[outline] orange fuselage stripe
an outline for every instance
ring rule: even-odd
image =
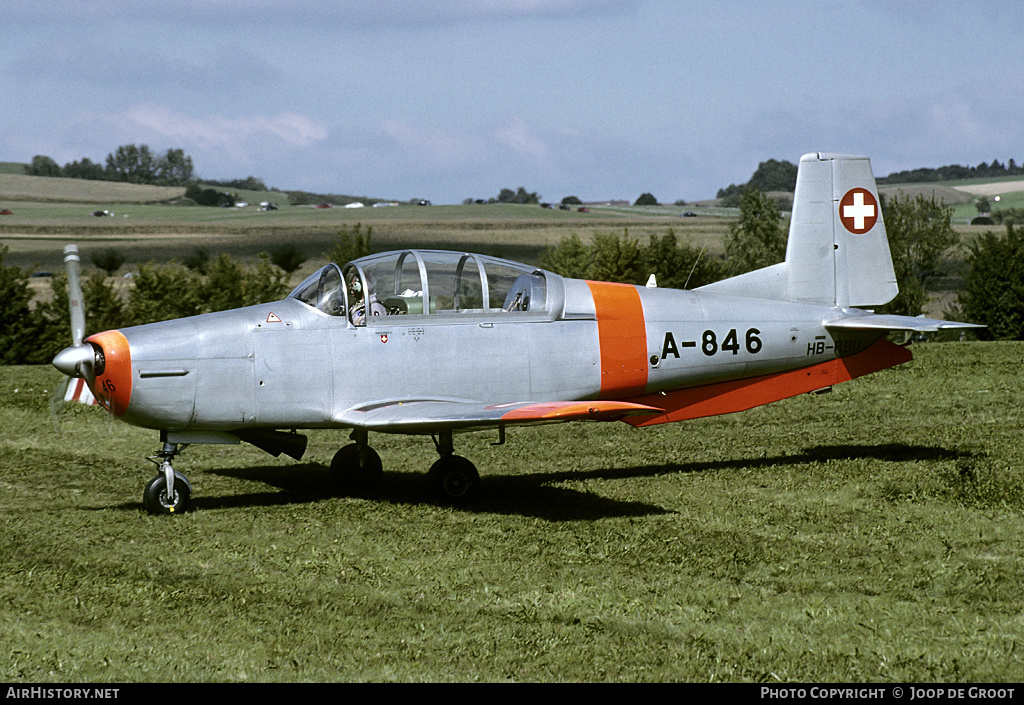
[[[629,285],[588,281],[595,305],[600,346],[601,370],[601,398],[620,398],[644,393],[648,381],[647,336],[642,304],[636,287]]]

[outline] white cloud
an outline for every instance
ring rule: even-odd
[[[543,160],[549,155],[549,145],[524,121],[518,118],[513,118],[508,124],[498,128],[493,133],[494,139],[500,144],[510,148],[517,153],[534,159]]]
[[[120,129],[129,134],[146,134],[155,135],[177,143],[193,143],[203,146],[220,145],[225,146],[257,142],[270,139],[301,148],[307,148],[327,137],[327,129],[305,116],[292,112],[283,112],[276,115],[235,118],[220,115],[193,117],[157,104],[140,104],[130,108],[122,114],[111,116],[110,121],[117,124]]]
[[[18,22],[96,24],[115,18],[126,21],[157,21],[199,25],[211,22],[229,22],[241,25],[274,23],[307,26],[313,22],[337,27],[402,26],[486,20],[503,20],[534,17],[567,17],[632,12],[645,0],[447,0],[443,2],[424,0],[367,0],[327,3],[317,0],[166,0],[159,3],[141,3],[136,0],[93,0],[89,3],[67,0],[49,0],[41,4],[36,0],[5,0],[5,16]]]
[[[478,164],[487,147],[485,141],[475,134],[447,129],[419,125],[396,119],[386,119],[380,129],[391,143],[391,148],[409,162],[418,162],[430,169],[452,169]]]

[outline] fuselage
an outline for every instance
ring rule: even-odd
[[[520,280],[498,293],[506,306],[454,297],[454,306],[419,290],[390,298],[377,314],[355,319],[353,294],[338,287],[345,301],[332,310],[320,305],[325,292],[303,294],[301,285],[290,297],[273,303],[106,332],[89,339],[104,348],[105,369],[94,381],[94,392],[122,421],[163,430],[235,430],[247,428],[308,428],[344,426],[336,420],[348,408],[428,400],[499,403],[531,401],[619,400],[795,370],[863,351],[882,335],[876,331],[829,332],[822,323],[836,312],[833,307],[705,293],[568,279],[533,269],[519,279],[533,278],[532,301],[527,306],[510,304]],[[430,307],[409,305],[414,293],[430,301]]]

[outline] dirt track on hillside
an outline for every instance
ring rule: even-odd
[[[957,190],[979,196],[991,196],[1008,193],[1024,191],[1024,180],[1019,181],[987,183],[983,184],[958,186],[954,187]]]

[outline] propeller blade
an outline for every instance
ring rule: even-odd
[[[64,259],[68,282],[68,292],[72,338],[72,345],[58,353],[52,362],[55,367],[69,377],[92,379],[96,362],[96,351],[91,345],[83,342],[85,334],[85,317],[81,284],[81,262],[77,245],[69,244],[64,249]]]
[[[84,338],[85,330],[85,316],[82,301],[82,292],[80,280],[81,264],[78,246],[70,243],[64,249],[64,260],[66,269],[72,334],[72,343],[74,347],[81,346]]]

